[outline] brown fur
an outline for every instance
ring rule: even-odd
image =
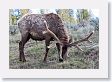
[[[48,50],[49,52],[49,48],[47,46],[51,45],[50,44],[50,41],[53,40],[57,40],[58,42],[57,44],[56,42],[57,49],[58,47],[59,57],[59,61],[63,61],[63,58],[67,57],[66,56],[67,50],[67,46],[65,45],[69,43],[69,37],[67,31],[64,27],[63,23],[59,16],[56,14],[50,13],[48,14],[42,14],[44,15],[38,14],[28,14],[21,18],[18,22],[18,27],[20,31],[21,35],[21,40],[19,44],[19,50],[20,54],[19,58],[20,56],[20,61],[24,61],[23,62],[27,60],[25,60],[24,51],[24,46],[27,41],[31,38],[31,39],[40,41],[45,40],[46,48],[46,52],[45,54],[44,61],[46,61]]]

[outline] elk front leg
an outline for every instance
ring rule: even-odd
[[[68,49],[65,45],[63,48],[62,46],[62,58],[66,60],[68,56]]]
[[[58,43],[56,43],[57,49],[58,49],[59,59],[60,62],[63,62],[62,53],[62,46]]]
[[[49,47],[48,47],[50,43],[50,38],[49,40],[45,40],[46,48],[46,50],[44,58],[44,62],[48,61],[47,60],[47,56],[49,49]]]

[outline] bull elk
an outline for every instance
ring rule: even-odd
[[[82,49],[77,45],[80,43],[84,41],[89,41],[90,43],[89,39],[94,32],[92,32],[86,37],[85,38],[75,42],[72,42],[72,38],[69,34],[65,28],[63,23],[61,19],[58,15],[53,13],[48,13],[50,14],[28,14],[24,16],[20,19],[18,21],[18,27],[20,31],[21,35],[21,41],[19,43],[19,57],[20,61],[21,61],[25,62],[26,60],[24,54],[24,46],[27,41],[31,38],[31,39],[40,41],[45,40],[46,50],[44,58],[44,61],[46,61],[48,52],[50,47],[49,48],[50,44],[50,41],[52,41],[56,40],[56,44],[58,51],[59,57],[59,61],[62,62],[65,58],[66,60],[68,53],[67,55],[68,51],[68,47],[75,46],[82,51]]]

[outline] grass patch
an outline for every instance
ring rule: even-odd
[[[57,48],[55,47],[50,49],[48,55],[48,59],[47,57],[48,62],[47,63],[43,63],[43,60],[45,52],[45,45],[44,41],[38,42],[38,40],[36,44],[36,41],[30,39],[26,44],[24,49],[25,55],[27,61],[24,63],[19,61],[19,45],[18,43],[20,39],[20,35],[19,33],[14,35],[10,35],[9,38],[9,65],[10,69],[98,69],[99,67],[99,43],[98,45],[99,39],[99,33],[100,32],[96,31],[95,32],[91,38],[89,39],[94,43],[88,43],[86,42],[79,44],[80,46],[84,51],[84,52],[79,51],[77,48],[73,47],[69,48],[69,55],[70,57],[62,63],[59,63],[58,59],[58,55]],[[86,28],[82,28],[77,31],[71,31],[74,38],[74,40],[78,40],[86,36],[89,32],[93,30],[92,26],[90,30],[89,30]]]

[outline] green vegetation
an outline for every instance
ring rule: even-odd
[[[96,32],[91,36],[90,41],[91,39],[92,43],[84,42],[79,44],[79,46],[85,51],[83,52],[74,47],[69,48],[69,57],[64,62],[60,63],[58,59],[58,54],[56,46],[55,46],[49,50],[48,56],[47,63],[43,63],[43,60],[45,52],[45,45],[44,41],[35,41],[30,39],[26,44],[24,48],[24,49],[26,60],[24,63],[19,61],[19,43],[21,36],[20,38],[20,33],[17,27],[17,20],[25,14],[29,12],[31,10],[29,9],[21,9],[17,10],[18,14],[19,15],[14,15],[14,13],[13,9],[10,9],[9,12],[9,50],[9,65],[10,69],[98,69],[99,67],[99,30],[99,18],[90,18],[92,17],[90,13],[87,9],[77,9],[76,16],[76,18],[73,17],[74,13],[73,9],[55,9],[56,13],[60,16],[63,21],[65,26],[72,35],[72,36],[75,41],[85,37],[86,36],[92,31],[94,30]],[[40,13],[43,14],[49,11],[49,9],[40,9]]]
[[[18,33],[14,35],[10,35],[9,38],[10,45],[9,47],[10,51],[9,58],[9,64],[11,65],[9,65],[11,69],[98,69],[99,67],[99,49],[98,44],[99,46],[98,41],[98,31],[95,31],[95,33],[93,35],[90,39],[93,43],[89,43],[85,42],[80,44],[80,47],[85,51],[83,52],[74,47],[69,48],[69,58],[65,61],[63,63],[59,63],[58,58],[57,48],[55,47],[50,49],[48,55],[47,63],[43,63],[43,61],[45,50],[45,46],[44,41],[39,41],[41,42],[37,41],[37,42],[33,40],[30,39],[26,44],[25,47],[25,56],[27,61],[24,63],[19,61],[19,52],[18,48],[19,49],[18,45],[19,45],[18,43],[20,39],[20,34]],[[84,37],[85,36],[89,33],[89,29],[83,28],[80,29],[76,31],[72,31],[72,36],[73,36],[75,40],[77,40]]]

